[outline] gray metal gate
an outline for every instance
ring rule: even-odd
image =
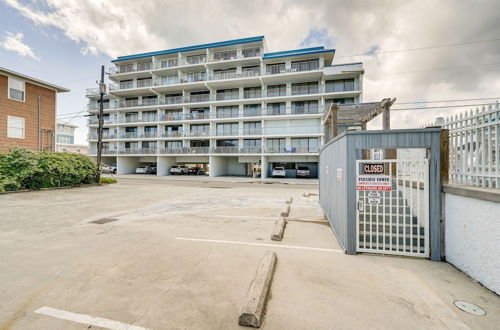
[[[364,252],[392,254],[425,257],[429,257],[429,161],[425,159],[400,159],[396,160],[356,160],[356,193],[357,209],[356,213],[357,251]]]

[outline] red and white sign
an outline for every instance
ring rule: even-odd
[[[356,188],[357,190],[366,191],[392,191],[392,181],[390,175],[358,175],[357,179]]]

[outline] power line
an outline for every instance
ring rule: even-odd
[[[374,55],[386,54],[413,51],[425,50],[430,49],[443,48],[460,46],[477,44],[500,41],[500,38],[494,38],[496,39],[491,39],[475,41],[466,42],[449,44],[420,47],[396,50],[378,51],[374,52],[370,54],[365,54],[367,53],[361,54],[349,55],[337,56],[338,58],[353,57],[366,57]]]
[[[428,103],[437,103],[456,102],[474,101],[485,100],[489,100],[500,99],[500,97],[487,97],[485,98],[478,98],[466,99],[446,100],[441,100],[425,101],[405,102],[397,102],[393,104],[409,104]]]
[[[363,76],[379,76],[390,75],[401,74],[416,73],[427,72],[438,71],[451,70],[468,68],[480,66],[487,66],[500,65],[500,62],[496,62],[494,63],[490,63],[478,64],[461,66],[449,67],[436,68],[420,70],[401,72],[386,73],[380,74],[366,74]]]
[[[57,84],[62,84],[71,82],[75,82],[89,79],[93,78],[96,79],[96,78],[95,74],[94,76],[84,77],[71,80],[64,81],[60,82],[57,82]]]
[[[446,108],[454,108],[471,107],[489,105],[491,105],[491,103],[482,103],[478,104],[474,104],[460,105],[455,105],[428,107],[423,107],[403,108],[392,108],[389,110],[394,111],[415,110],[437,109]]]

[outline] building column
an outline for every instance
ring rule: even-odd
[[[268,157],[266,156],[261,156],[261,179],[264,179],[268,177]]]

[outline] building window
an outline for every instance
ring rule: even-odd
[[[10,99],[14,99],[20,101],[25,101],[25,82],[22,80],[11,77],[8,77],[9,97]]]
[[[25,137],[25,119],[23,118],[18,117],[8,116],[7,133],[7,137],[9,138],[24,139]]]

